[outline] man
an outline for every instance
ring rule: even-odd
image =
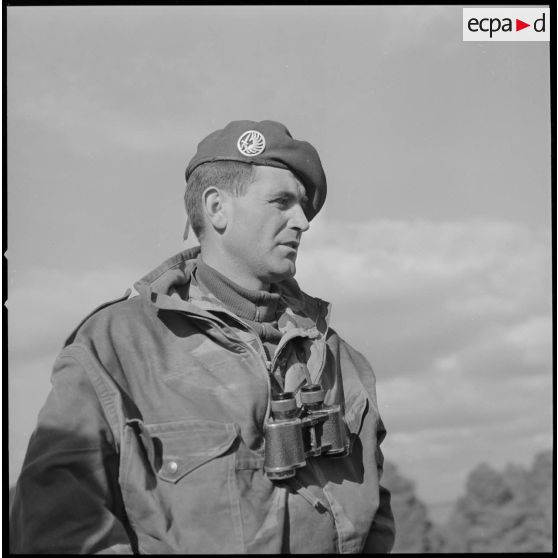
[[[204,138],[187,168],[186,206],[188,217],[201,246],[172,257],[134,285],[138,294],[105,305],[86,318],[68,340],[55,365],[51,391],[32,437],[17,488],[12,518],[11,548],[16,552],[82,553],[326,553],[390,552],[395,531],[387,491],[379,485],[383,458],[379,446],[385,434],[376,403],[374,374],[365,358],[345,343],[329,325],[329,304],[302,292],[293,278],[300,239],[326,199],[326,180],[317,151],[307,142],[295,140],[281,123],[236,121]],[[325,393],[324,404],[344,414],[340,436],[349,455],[335,458],[326,454],[331,445],[324,444],[323,455],[309,456],[274,477],[270,459],[285,457],[301,440],[286,439],[282,453],[273,456],[265,435],[275,418],[271,406],[291,391],[300,410],[302,395],[317,383]],[[316,435],[326,423],[306,419],[304,436]],[[302,452],[316,447],[306,441]],[[305,417],[299,410],[293,425]]]

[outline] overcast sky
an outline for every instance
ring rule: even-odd
[[[182,242],[184,170],[202,137],[236,119],[275,119],[287,125],[294,137],[310,141],[320,153],[328,179],[328,200],[302,241],[297,279],[304,290],[333,303],[333,327],[370,360],[376,371],[379,406],[388,431],[383,453],[415,482],[419,496],[428,502],[448,501],[462,493],[467,473],[481,461],[501,468],[507,461],[529,464],[536,452],[552,447],[550,127],[549,43],[463,42],[461,7],[283,6],[245,7],[201,6],[89,7],[11,7],[7,8],[9,337],[10,483],[16,479],[39,410],[48,392],[52,364],[67,334],[94,306],[122,294],[125,288],[164,259],[196,241]]]

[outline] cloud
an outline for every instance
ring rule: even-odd
[[[518,377],[504,380],[481,376],[442,367],[426,372],[420,381],[410,378],[398,378],[379,383],[379,397],[385,420],[390,428],[396,431],[412,434],[419,432],[444,430],[450,428],[481,429],[485,431],[490,427],[497,427],[519,421],[532,421],[536,416],[540,427],[544,419],[550,419],[551,409],[551,397],[549,391],[551,380],[550,370],[545,375]]]
[[[456,6],[449,7],[443,6],[398,6],[385,8],[378,14],[384,18],[384,30],[383,43],[386,48],[393,49],[402,49],[406,50],[427,45],[436,47],[436,49],[441,50],[456,44],[455,37],[459,37],[461,32],[461,9]]]
[[[10,333],[10,358],[14,359],[31,355],[38,355],[59,350],[65,339],[84,317],[97,306],[109,300],[122,296],[127,288],[142,275],[144,270],[123,267],[100,271],[64,271],[55,268],[31,267],[27,272],[15,275],[11,278],[6,305],[8,309],[8,321]]]
[[[38,413],[45,400],[50,388],[50,375],[56,357],[67,337],[86,315],[99,305],[123,295],[126,289],[146,271],[126,267],[84,272],[79,271],[65,272],[55,268],[32,267],[26,272],[11,277],[6,305],[8,309],[9,410],[10,482],[15,482],[22,462],[29,437],[35,425]]]
[[[332,326],[370,360],[376,371],[380,411],[389,432],[384,446],[386,455],[417,481],[417,488],[428,502],[457,496],[469,470],[484,459],[498,466],[508,461],[527,462],[536,451],[550,447],[552,426],[551,259],[549,231],[511,222],[480,220],[452,222],[385,220],[347,224],[326,219],[316,220],[302,245],[297,278],[303,289],[333,302]]]
[[[303,288],[333,302],[334,326],[341,334],[362,348],[383,373],[390,376],[416,373],[432,363],[432,358],[443,358],[476,343],[493,340],[501,342],[502,328],[518,328],[526,320],[534,323],[532,335],[539,336],[550,313],[550,239],[547,233],[519,224],[487,221],[453,222],[379,220],[366,223],[349,224],[322,220],[303,239],[297,277]]]
[[[549,416],[544,432],[540,431],[540,424],[532,420],[512,419],[505,424],[483,428],[451,427],[410,433],[402,432],[389,432],[383,447],[385,457],[396,462],[403,475],[417,480],[417,492],[420,498],[428,502],[441,502],[454,499],[463,494],[467,475],[482,462],[488,463],[497,468],[502,468],[510,462],[522,465],[530,465],[535,453],[552,448],[551,420]]]
[[[10,120],[17,118],[61,134],[71,149],[83,154],[102,152],[110,147],[145,152],[177,151],[177,146],[194,145],[213,128],[208,123],[222,124],[233,117],[231,107],[239,114],[253,114],[253,118],[288,117],[293,111],[299,124],[307,112],[321,106],[318,117],[343,94],[369,102],[370,90],[363,68],[369,66],[381,75],[386,61],[379,56],[384,42],[392,50],[429,42],[440,47],[440,32],[449,17],[460,23],[459,9],[357,6],[347,7],[239,7],[233,8],[195,7],[123,8],[98,6],[90,9],[60,8],[54,11],[35,9],[10,13]],[[262,51],[257,45],[266,44],[266,63],[262,63]],[[121,33],[125,18],[126,34]],[[353,109],[360,103],[348,103]],[[223,90],[228,98],[223,104]]]
[[[389,433],[384,445],[385,455],[417,482],[417,490],[428,502],[457,496],[469,470],[483,459],[498,466],[507,461],[530,461],[534,452],[550,446],[552,426],[551,410],[552,360],[550,301],[550,238],[544,230],[508,222],[476,221],[448,222],[382,220],[349,224],[319,216],[303,240],[296,278],[306,291],[333,302],[332,326],[370,360],[376,371],[379,406]],[[16,475],[27,439],[48,390],[49,370],[66,336],[93,307],[120,294],[147,270],[119,266],[98,271],[62,271],[54,267],[36,267],[12,279],[9,291],[10,431],[10,475]]]
[[[81,87],[71,86],[59,92],[36,97],[21,101],[18,105],[11,104],[11,112],[14,117],[59,133],[77,153],[89,155],[105,152],[109,147],[145,153],[153,153],[177,150],[177,146],[196,144],[196,137],[188,130],[176,125],[176,121],[169,118],[156,119],[152,116],[139,119],[136,114],[122,106],[115,108],[104,103],[102,97],[97,97],[86,84]]]

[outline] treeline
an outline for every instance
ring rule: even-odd
[[[401,475],[394,464],[385,461],[382,483],[392,493],[392,506],[396,521],[397,533],[393,552],[414,553],[552,552],[552,526],[553,463],[551,450],[537,455],[530,469],[515,465],[508,465],[502,473],[482,463],[472,471],[468,477],[464,496],[457,500],[444,525],[437,525],[430,519],[427,507],[416,495],[414,482]],[[9,508],[13,497],[14,486],[9,490]]]
[[[530,469],[511,464],[500,472],[485,464],[479,465],[469,474],[464,495],[457,500],[444,525],[436,525],[430,520],[427,507],[416,497],[414,483],[400,474],[396,466],[388,462],[384,464],[383,484],[392,492],[392,505],[396,521],[397,531],[394,552],[407,553],[422,553],[457,552],[461,553],[504,552],[552,552],[553,478],[553,462],[551,450],[537,454]]]

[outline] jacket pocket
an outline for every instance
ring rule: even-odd
[[[226,552],[237,553],[242,550],[236,500],[235,455],[240,439],[240,428],[236,424],[197,419],[151,424],[146,424],[137,419],[128,420],[125,435],[127,443],[122,456],[123,471],[121,480],[126,510],[138,537],[139,547],[152,553],[185,552],[216,553]]]
[[[147,445],[153,444],[151,461],[156,473],[161,480],[172,483],[176,483],[199,467],[224,454],[232,447],[239,434],[239,430],[237,424],[202,420],[189,420],[185,421],[149,425],[145,425],[145,429],[151,440],[146,440]]]

